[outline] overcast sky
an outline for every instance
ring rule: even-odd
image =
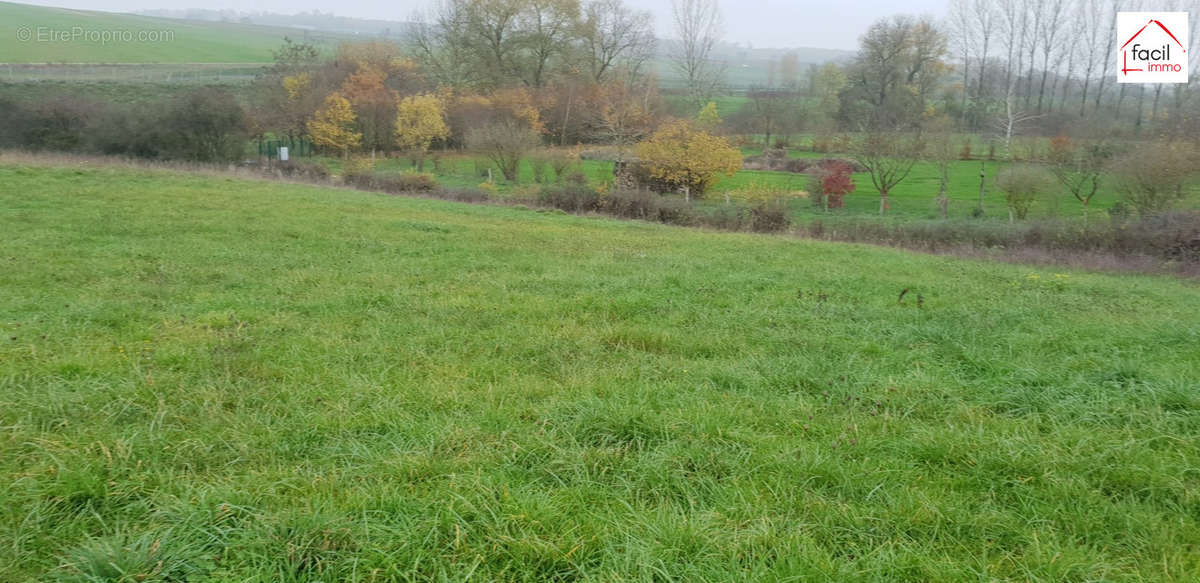
[[[899,12],[944,16],[948,0],[754,0],[720,0],[726,24],[725,40],[760,47],[811,47],[853,49],[860,34],[878,17]],[[407,20],[415,9],[427,6],[427,0],[189,0],[175,2],[158,0],[16,0],[25,3],[81,9],[127,12],[142,10],[199,8],[251,12],[260,11],[290,14],[318,10],[342,16],[391,20]],[[626,0],[629,4],[654,12],[660,36],[671,37],[670,0]]]

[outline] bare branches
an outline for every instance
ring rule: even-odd
[[[690,92],[697,99],[705,98],[716,88],[724,71],[710,60],[712,51],[722,34],[722,17],[716,0],[672,0],[672,9],[676,33],[679,37],[678,45],[672,56],[672,63],[684,79]]]

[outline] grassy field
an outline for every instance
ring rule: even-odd
[[[1028,581],[1182,581],[1200,578],[1200,398],[1196,385],[1200,297],[1194,284],[1176,279],[1063,272],[910,254],[881,248],[736,234],[194,174],[104,167],[45,168],[0,161],[0,334],[0,580],[133,581],[653,580]]]
[[[272,61],[272,52],[278,48],[284,36],[303,37],[304,31],[231,23],[202,22],[55,8],[0,2],[0,63],[260,63]],[[107,42],[97,34],[112,31],[130,32],[134,40],[126,43],[121,37]],[[66,39],[54,38],[66,34]],[[5,68],[0,74],[8,74]]]

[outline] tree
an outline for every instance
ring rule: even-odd
[[[1079,28],[1077,49],[1080,53],[1079,57],[1082,61],[1083,79],[1080,102],[1079,117],[1085,117],[1091,81],[1094,77],[1098,67],[1104,67],[1102,63],[1108,54],[1109,44],[1114,41],[1104,35],[1106,11],[1097,6],[1090,0],[1077,0],[1073,17]]]
[[[598,87],[601,106],[595,109],[593,122],[596,136],[605,142],[614,144],[616,148],[616,162],[619,167],[624,164],[626,152],[632,144],[643,138],[652,129],[653,113],[645,99],[638,98],[644,89],[627,80],[615,80]],[[644,91],[652,90],[653,84],[645,84]]]
[[[782,56],[779,63],[779,83],[785,88],[794,91],[799,88],[799,77],[800,69],[799,58],[797,53],[789,51]]]
[[[426,154],[434,141],[449,137],[451,131],[445,121],[445,109],[440,97],[430,94],[405,97],[398,101],[395,126],[397,145],[413,154],[419,172],[423,171]]]
[[[868,135],[862,140],[857,149],[858,160],[867,170],[870,175],[873,185],[880,194],[880,214],[883,215],[890,205],[888,197],[892,189],[906,178],[921,155],[923,149],[919,135],[907,135],[891,132],[875,132]]]
[[[934,120],[930,125],[932,131],[928,135],[928,146],[926,150],[926,157],[937,167],[939,178],[939,192],[936,199],[942,219],[948,218],[948,188],[950,167],[957,158],[956,140],[950,120],[944,116]]]
[[[1184,198],[1187,193],[1187,185],[1195,175],[1197,166],[1195,152],[1182,143],[1152,142],[1140,146],[1113,160],[1112,167],[1117,189],[1123,196],[1124,200],[1145,217],[1168,209],[1174,201]]]
[[[414,24],[410,39],[412,51],[426,72],[442,86],[459,88],[477,85],[482,81],[481,68],[477,67],[477,56],[471,35],[469,4],[462,0],[441,0],[428,12],[417,13],[413,18]]]
[[[592,81],[602,84],[614,69],[620,68],[636,74],[653,54],[655,42],[652,17],[648,12],[632,10],[620,0],[594,0],[585,7],[580,29],[584,47],[584,56]]]
[[[467,131],[467,143],[469,147],[480,152],[497,165],[506,181],[519,183],[521,162],[528,153],[540,145],[540,139],[537,133],[526,124],[517,119],[511,117],[496,120]]]
[[[1055,51],[1060,49],[1059,44],[1054,41],[1063,27],[1061,21],[1066,11],[1067,5],[1066,0],[1040,0],[1039,5],[1045,9],[1039,11],[1041,17],[1038,23],[1038,31],[1043,57],[1043,65],[1037,105],[1037,112],[1042,112],[1047,79],[1050,72],[1050,64],[1051,58]],[[1051,103],[1053,100],[1053,89],[1051,95]]]
[[[494,87],[504,86],[514,77],[521,78],[518,61],[518,53],[520,49],[521,37],[518,27],[524,0],[464,0],[467,4],[467,45],[474,47],[481,78],[488,80],[489,84]]]
[[[532,87],[544,87],[553,60],[567,53],[571,40],[571,35],[577,27],[580,14],[579,0],[525,0],[518,16],[523,52],[528,64],[521,68],[525,73],[525,81]]]
[[[842,94],[842,116],[845,121],[857,123],[869,131],[893,131],[903,128],[913,128],[920,124],[929,99],[948,69],[943,61],[947,51],[946,37],[927,19],[916,20],[906,16],[898,16],[875,22],[860,40],[860,48],[850,68],[849,84]]]
[[[830,208],[841,208],[844,204],[844,197],[854,192],[857,186],[852,176],[852,167],[844,161],[834,161],[833,163],[819,167],[811,181],[811,189],[818,198],[822,209],[826,211]]]
[[[751,116],[755,133],[764,134],[764,147],[770,147],[772,135],[793,131],[796,125],[795,121],[799,118],[800,107],[793,98],[793,94],[787,92],[769,89],[752,89],[747,92],[748,103],[744,108]]]
[[[354,129],[356,116],[349,101],[339,93],[335,92],[331,94],[326,98],[324,106],[314,114],[307,124],[309,134],[315,145],[335,150],[341,151],[344,157],[348,156],[349,150],[358,147],[362,140],[362,134]]]
[[[814,115],[822,122],[832,121],[836,115],[840,105],[839,96],[847,84],[848,80],[844,69],[833,63],[828,63],[815,71],[811,79]]]
[[[1004,194],[1009,211],[1010,223],[1018,219],[1024,220],[1033,204],[1044,191],[1050,181],[1045,170],[1041,167],[1029,165],[1021,165],[1006,168],[1000,172],[997,178],[998,186]]]
[[[720,127],[723,122],[715,102],[709,101],[700,111],[697,116],[697,125],[702,129],[710,132],[715,130]]]
[[[389,151],[394,143],[397,99],[396,92],[387,86],[388,75],[386,71],[376,66],[363,62],[358,65],[358,69],[347,77],[341,87],[340,93],[350,104],[356,116],[356,125],[363,138],[362,145],[373,152],[377,150]]]
[[[168,155],[190,160],[205,162],[221,162],[235,160],[241,156],[246,138],[246,119],[244,111],[232,94],[222,89],[205,88],[186,93],[173,103],[164,119],[164,134],[176,138]]]
[[[1098,191],[1104,179],[1105,166],[1112,156],[1112,150],[1104,143],[1092,144],[1082,147],[1075,147],[1067,138],[1056,138],[1050,156],[1051,170],[1057,181],[1067,189],[1082,206],[1086,220],[1089,204]]]
[[[288,37],[284,37],[284,45],[272,53],[274,63],[271,69],[273,73],[283,76],[296,74],[316,68],[321,57],[315,46],[309,43],[298,43]]]
[[[722,20],[717,0],[672,0],[672,10],[676,34],[679,38],[677,47],[671,56],[671,63],[683,78],[690,94],[697,101],[707,98],[716,87],[723,72],[711,60],[711,53],[722,33]]]
[[[975,18],[975,28],[977,39],[979,43],[978,87],[977,92],[977,97],[986,97],[987,70],[992,40],[998,28],[999,15],[997,13],[994,0],[975,0],[972,7]]]
[[[686,121],[673,121],[665,124],[648,140],[638,144],[636,151],[639,160],[651,176],[680,191],[689,199],[694,195],[698,197],[702,196],[720,174],[731,176],[742,168],[742,154],[724,139],[699,130]]]

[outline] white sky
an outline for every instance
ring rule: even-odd
[[[926,14],[941,18],[946,12],[947,0],[720,0],[725,20],[725,40],[765,48],[808,47],[854,49],[859,35],[877,18],[897,13]],[[197,8],[251,12],[263,11],[287,14],[317,10],[342,16],[391,20],[408,20],[415,9],[426,7],[427,0],[240,0],[187,0],[180,2],[145,0],[17,0],[23,3],[81,9],[121,12],[156,9],[178,9]],[[659,36],[671,38],[670,0],[626,0],[629,4],[654,13]]]

